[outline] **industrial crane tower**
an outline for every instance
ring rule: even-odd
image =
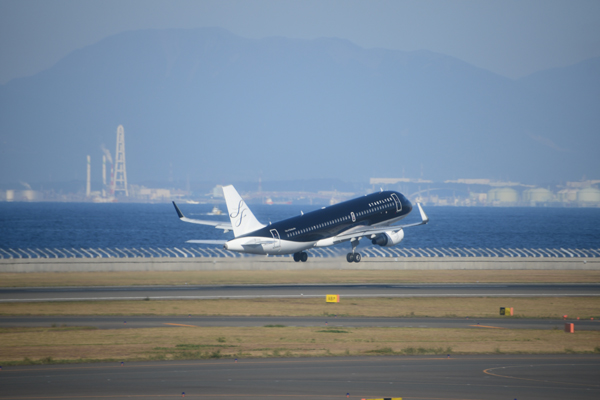
[[[115,164],[115,173],[113,183],[113,192],[115,196],[119,193],[124,193],[125,196],[128,196],[128,190],[126,170],[125,155],[124,130],[123,126],[119,124],[117,131],[116,151]]]

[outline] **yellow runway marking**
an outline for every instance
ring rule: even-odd
[[[469,326],[476,327],[486,328],[499,329],[507,329],[505,328],[492,326],[478,325],[471,325]]]
[[[189,327],[197,327],[199,326],[191,325],[180,324],[172,323],[163,323],[166,325],[176,326]]]

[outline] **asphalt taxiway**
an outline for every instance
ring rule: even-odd
[[[282,325],[288,327],[345,327],[350,328],[371,327],[404,328],[509,329],[524,329],[563,330],[565,322],[574,322],[576,331],[587,330],[600,330],[600,321],[596,320],[529,319],[521,318],[395,318],[363,317],[254,317],[192,316],[77,316],[1,316],[0,321],[0,328],[13,327],[83,326],[94,327],[100,329],[122,329],[172,327],[261,327],[269,325]]]
[[[564,296],[600,296],[600,284],[477,284],[365,284],[313,285],[260,285],[216,286],[191,285],[163,286],[82,287],[5,288],[0,288],[0,302],[70,301],[103,300],[134,300],[149,299],[153,300],[170,299],[207,299],[236,298],[240,299],[255,298],[286,298],[319,297],[329,294],[336,294],[347,297],[492,297],[531,296],[535,297]]]
[[[231,359],[165,362],[93,364],[5,367],[0,372],[0,386],[3,399],[84,399],[105,398],[118,399],[133,398],[188,398],[215,399],[234,398],[254,400],[263,399],[353,399],[395,397],[424,400],[488,399],[493,400],[520,399],[600,399],[600,357],[593,355],[484,355],[443,357],[435,356],[308,358],[284,359]]]

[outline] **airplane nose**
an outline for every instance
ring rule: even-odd
[[[411,203],[408,199],[404,197],[402,203],[403,201],[403,209],[409,210],[408,211],[409,214],[412,211],[413,207]]]

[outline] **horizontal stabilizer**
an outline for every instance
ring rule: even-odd
[[[184,222],[199,224],[213,226],[218,229],[222,229],[226,231],[230,231],[233,230],[231,223],[219,221],[201,220],[193,219],[185,217],[179,208],[173,200],[173,204],[180,220]]]

